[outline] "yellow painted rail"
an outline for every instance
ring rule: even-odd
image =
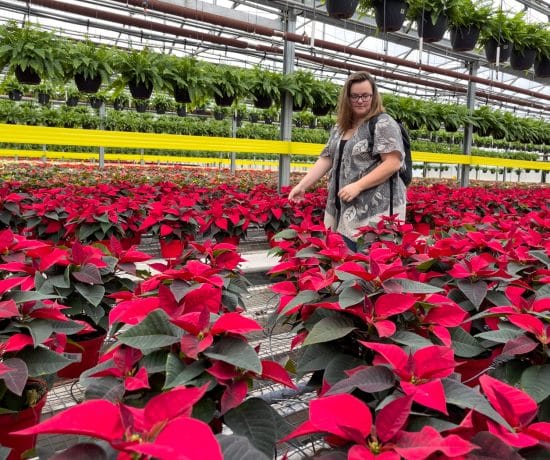
[[[264,154],[307,155],[317,157],[324,145],[298,142],[243,139],[221,137],[195,136],[167,134],[137,133],[19,125],[0,124],[0,142],[23,144],[105,147],[116,148],[205,151],[220,152],[235,152]],[[540,170],[550,170],[550,162],[519,160],[500,158],[414,151],[411,156],[415,162],[493,166]],[[105,161],[114,161],[209,164],[216,163],[229,164],[229,159],[206,158],[162,155],[161,151],[158,155],[148,155],[117,153],[105,153]],[[91,160],[98,159],[98,154],[91,152],[67,152],[35,150],[1,149],[0,156],[77,160]],[[248,160],[238,159],[238,164],[257,164],[259,160]],[[300,163],[296,165],[308,167],[308,163]],[[266,163],[277,165],[275,161]]]

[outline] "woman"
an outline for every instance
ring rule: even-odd
[[[341,91],[338,104],[337,123],[331,132],[330,138],[313,167],[290,192],[288,197],[291,202],[298,202],[302,200],[305,192],[330,170],[327,205],[325,211],[325,226],[342,234],[349,248],[356,251],[357,229],[366,225],[375,225],[382,217],[390,215],[390,182],[393,186],[393,212],[400,220],[405,220],[406,188],[396,172],[402,167],[405,156],[400,128],[396,121],[384,112],[382,101],[373,77],[367,72],[358,72],[350,75]],[[370,134],[367,121],[378,114],[372,145],[372,153],[369,149]]]

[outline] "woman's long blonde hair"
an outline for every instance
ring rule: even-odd
[[[367,120],[384,111],[382,100],[375,81],[371,74],[365,71],[359,71],[350,75],[346,81],[340,93],[337,108],[337,126],[341,131],[345,131],[353,127],[353,113],[352,106],[349,99],[352,84],[360,82],[369,81],[372,87],[373,95],[371,101],[370,111],[365,118]]]

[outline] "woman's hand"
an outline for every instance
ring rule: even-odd
[[[355,182],[345,186],[338,192],[338,196],[342,201],[347,202],[351,202],[360,194],[362,190],[360,186]]]
[[[293,203],[297,203],[303,200],[304,198],[305,192],[300,185],[301,184],[299,184],[294,187],[291,190],[288,196],[288,200]]]

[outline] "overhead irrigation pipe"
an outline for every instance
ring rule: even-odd
[[[250,48],[267,53],[284,54],[280,47],[264,45],[252,45],[242,40],[230,38],[158,23],[148,20],[88,7],[72,3],[64,3],[57,0],[31,0],[34,5],[62,11],[149,30],[153,30],[178,36],[229,46],[240,49]],[[387,56],[355,48],[315,39],[313,45],[339,52],[343,52],[367,58],[429,71],[464,80],[471,80],[486,85],[528,95],[534,98],[550,100],[550,96],[522,88],[512,86],[432,66],[420,65],[404,59]],[[147,0],[148,8],[168,14],[174,14],[192,19],[207,18],[209,23],[245,31],[251,31],[264,35],[274,37],[280,37],[303,44],[310,44],[310,40],[307,36],[279,31],[263,26],[251,24],[217,15],[154,0]],[[392,73],[376,70],[373,74],[382,75],[403,81],[413,82],[423,86],[440,88],[442,84],[433,82],[418,78]],[[489,98],[508,102],[513,104],[548,110],[549,108],[532,102],[498,96],[491,94]],[[143,6],[143,0],[112,0],[139,6]],[[347,68],[343,63],[339,63],[338,68]],[[307,56],[308,60],[313,61],[313,56]],[[452,91],[458,91],[454,85]],[[465,88],[461,88],[460,92],[465,92]],[[300,55],[305,59],[306,55]],[[25,2],[29,0],[19,0]]]

